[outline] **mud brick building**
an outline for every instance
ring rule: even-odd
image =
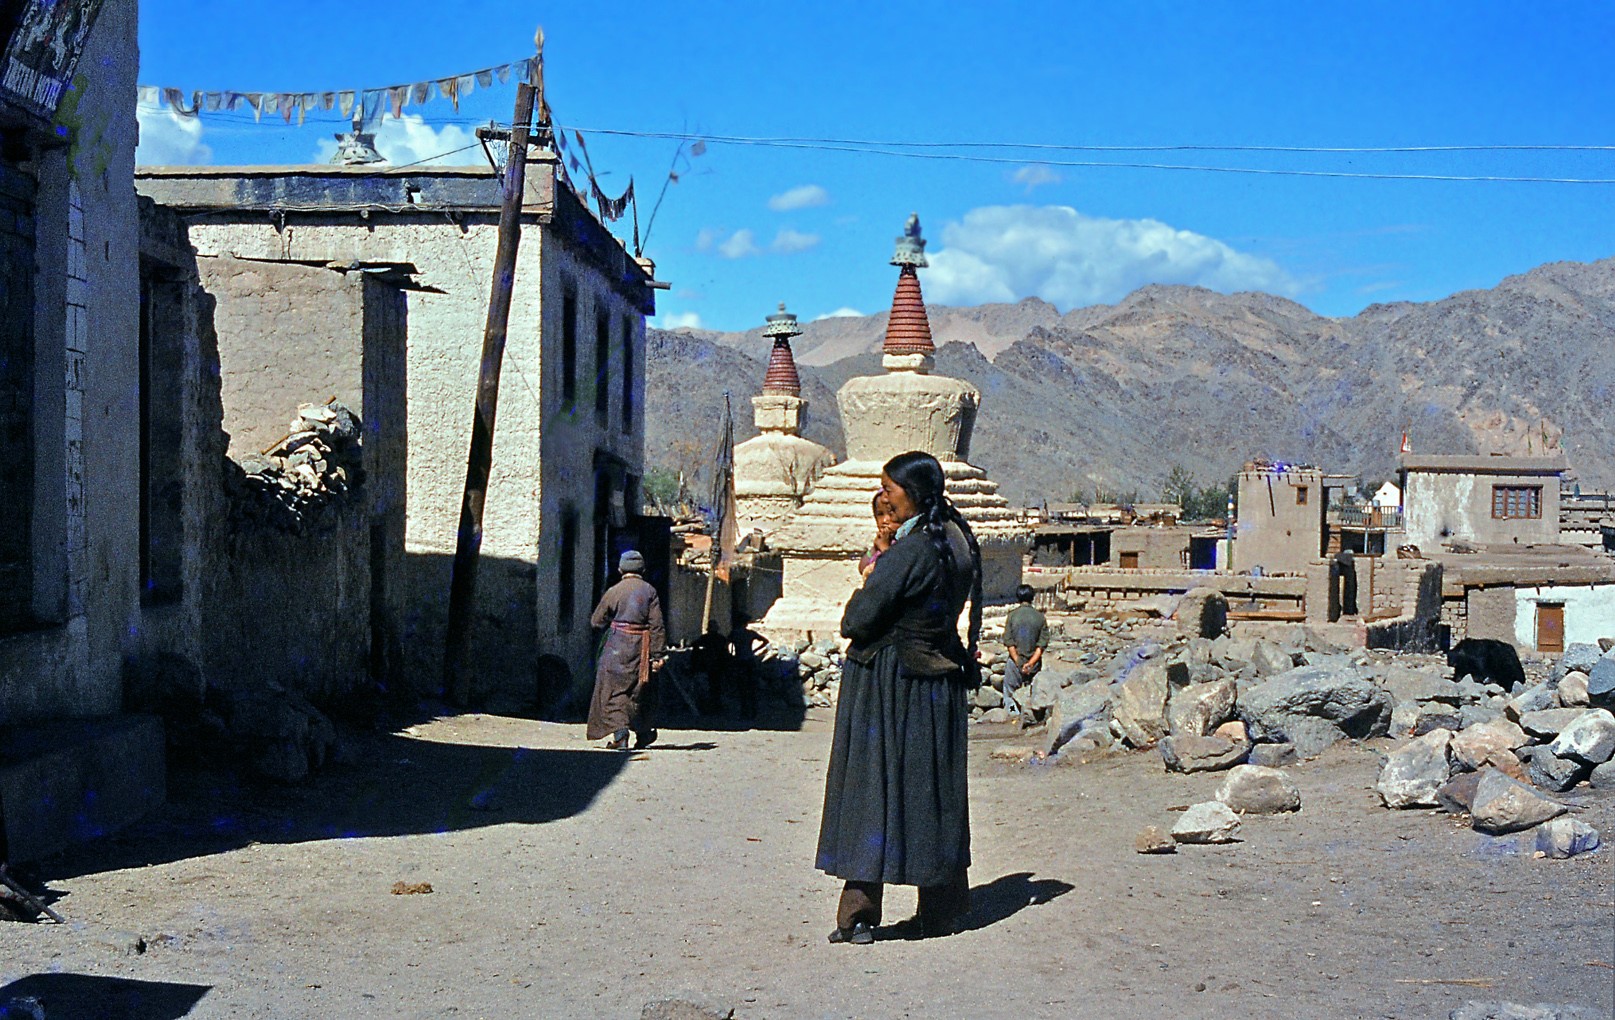
[[[636,516],[643,465],[645,316],[654,312],[651,265],[631,257],[561,179],[553,153],[535,153],[529,167],[484,530],[471,658],[476,692],[553,699],[587,681],[592,642],[586,618],[610,577],[618,549],[643,542]],[[407,352],[400,367],[407,449],[404,504],[405,555],[396,584],[402,642],[411,682],[428,688],[440,679],[443,630],[501,199],[500,179],[485,167],[312,166],[143,168],[138,175],[139,192],[182,214],[198,257],[338,268],[409,264],[417,287],[407,297]],[[234,345],[273,352],[277,333],[241,322]],[[295,306],[278,317],[283,327],[299,314]],[[367,407],[366,419],[400,410]]]

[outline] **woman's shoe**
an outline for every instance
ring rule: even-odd
[[[867,921],[858,921],[848,928],[838,927],[829,934],[828,941],[833,944],[840,944],[844,943],[858,945],[872,944],[874,940],[874,930]]]
[[[923,917],[918,918],[922,938],[931,938],[951,936],[964,930],[966,919],[963,915],[944,920],[935,920]]]

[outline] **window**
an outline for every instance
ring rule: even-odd
[[[604,428],[609,420],[610,387],[609,381],[610,341],[610,320],[604,307],[597,309],[596,319],[595,368],[595,397],[594,404],[597,423]]]
[[[561,517],[559,559],[559,573],[557,597],[557,620],[558,630],[567,631],[573,624],[576,608],[576,564],[579,527],[579,515],[575,508],[568,506],[562,510]]]
[[[1538,519],[1542,516],[1541,509],[1542,486],[1494,486],[1492,492],[1492,518],[1497,519]]]
[[[0,521],[6,522],[0,529],[0,633],[21,629],[33,623],[34,585],[33,542],[35,443],[33,421],[35,356],[33,281],[35,268],[33,178],[8,165],[0,165]]]
[[[621,413],[620,428],[624,434],[632,434],[634,427],[634,377],[635,360],[633,320],[625,315],[621,322],[622,371]]]
[[[569,284],[564,288],[562,306],[562,342],[561,356],[562,378],[561,391],[563,408],[570,409],[575,408],[577,387],[577,332],[578,304],[576,290]]]
[[[1308,502],[1308,486],[1298,486],[1296,489],[1296,505],[1306,505]]]

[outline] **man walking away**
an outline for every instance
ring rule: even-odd
[[[1045,615],[1031,604],[1035,593],[1030,585],[1022,584],[1017,589],[1018,604],[1009,614],[1005,622],[1004,641],[1007,652],[1003,690],[1005,708],[1018,719],[1022,728],[1033,724],[1032,712],[1023,704],[1030,694],[1029,686],[1041,666],[1048,639]]]
[[[630,731],[636,733],[636,747],[645,747],[657,738],[653,723],[654,697],[650,681],[665,651],[665,627],[656,589],[641,576],[646,564],[640,552],[629,549],[619,558],[620,581],[606,591],[590,619],[592,628],[606,630],[589,714],[587,737],[591,740],[607,738],[606,748],[619,750],[626,748]]]

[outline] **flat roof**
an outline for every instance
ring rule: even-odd
[[[1510,474],[1560,474],[1569,469],[1563,454],[1553,457],[1525,457],[1494,455],[1428,455],[1406,454],[1401,457],[1402,470],[1435,472]]]

